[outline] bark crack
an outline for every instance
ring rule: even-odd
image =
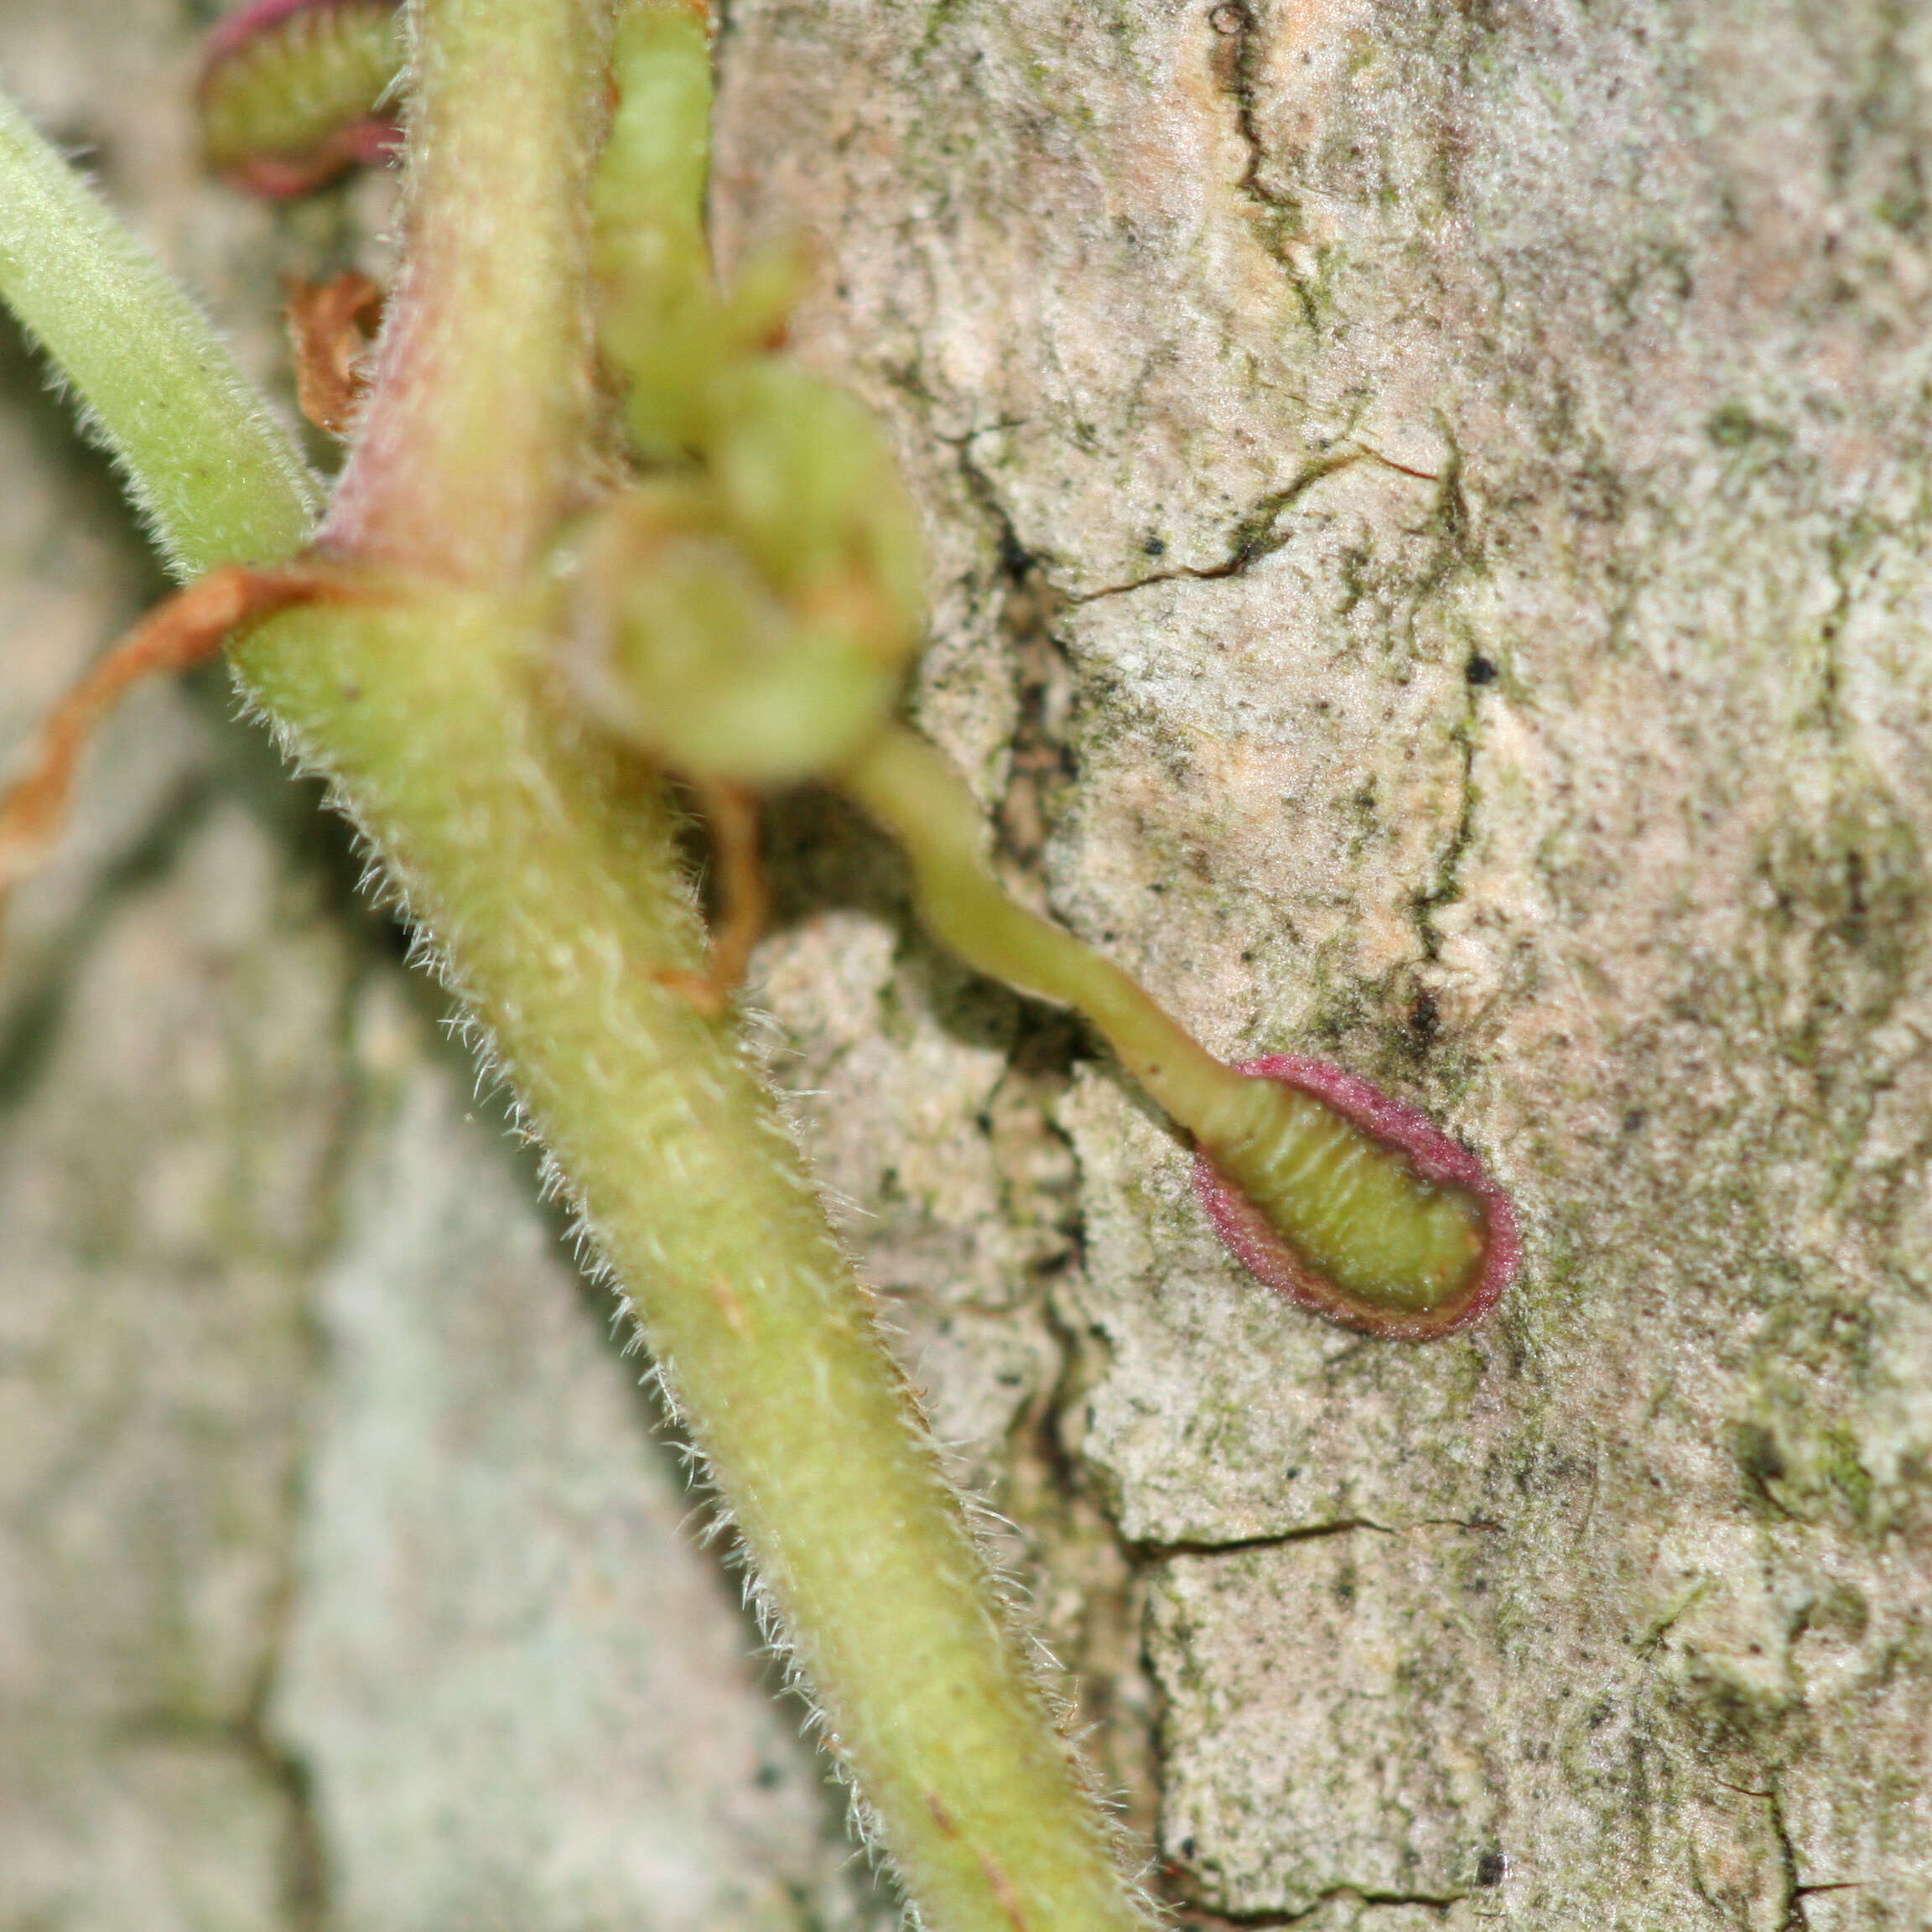
[[[1438,963],[1445,941],[1438,915],[1462,896],[1462,865],[1474,842],[1478,795],[1475,776],[1482,691],[1498,679],[1496,663],[1478,652],[1463,662],[1463,708],[1449,735],[1460,764],[1456,817],[1435,870],[1434,880],[1415,893],[1411,903],[1424,968]],[[1441,539],[1436,562],[1415,587],[1418,602],[1441,592],[1460,571],[1475,568],[1470,514],[1461,486],[1462,454],[1446,422],[1441,423],[1450,456],[1438,478],[1439,493],[1436,517]],[[1426,988],[1418,995],[1411,1015],[1411,1028],[1425,1050],[1434,1040],[1438,1020],[1434,992]]]
[[[330,1886],[325,1840],[309,1768],[299,1758],[276,1741],[266,1724],[266,1708],[278,1663],[279,1633],[242,1712],[226,1718],[163,1708],[132,1716],[113,1727],[111,1735],[119,1741],[151,1742],[210,1753],[226,1753],[239,1759],[283,1801],[287,1824],[279,1865],[283,1913],[279,1932],[321,1932],[330,1923]]]
[[[1262,86],[1259,21],[1248,0],[1221,0],[1210,14],[1210,25],[1224,43],[1213,62],[1218,82],[1233,103],[1236,129],[1245,151],[1246,161],[1235,190],[1253,209],[1254,226],[1264,250],[1278,266],[1293,292],[1310,333],[1319,337],[1321,330],[1318,290],[1296,260],[1293,245],[1304,231],[1302,212],[1296,197],[1264,178],[1268,148],[1261,133],[1258,103]]]
[[[1281,515],[1317,484],[1361,460],[1373,461],[1410,476],[1422,474],[1394,464],[1359,444],[1333,448],[1310,460],[1285,486],[1265,496],[1236,522],[1229,538],[1228,552],[1219,563],[1204,566],[1179,566],[1123,583],[1067,596],[1069,605],[1083,605],[1166,583],[1187,580],[1211,581],[1238,576],[1285,546],[1292,533],[1280,526]]]
[[[205,758],[158,804],[138,838],[102,865],[85,898],[64,925],[31,947],[14,943],[13,954],[29,963],[0,1021],[0,1104],[12,1104],[31,1091],[60,1033],[63,1016],[80,982],[80,967],[124,905],[143,886],[163,878],[194,836],[204,828],[218,791]]]
[[[1451,730],[1451,740],[1457,750],[1461,765],[1457,815],[1436,870],[1435,880],[1415,894],[1412,902],[1424,962],[1433,964],[1439,959],[1444,939],[1436,916],[1462,896],[1460,868],[1474,839],[1477,792],[1474,781],[1476,701],[1474,688],[1470,689],[1463,715]],[[1430,1020],[1418,1015],[1418,1031],[1432,1035],[1433,997],[1426,994]]]
[[[1763,1789],[1738,1784],[1718,1777],[1711,1780],[1722,1789],[1765,1802],[1777,1846],[1782,1888],[1778,1932],[1809,1932],[1810,1920],[1804,1907],[1804,1899],[1814,1895],[1864,1888],[1866,1880],[1804,1882],[1800,1874],[1798,1852],[1785,1817],[1782,1798],[1774,1781]]]
[[[1244,1913],[1213,1910],[1198,1907],[1186,1907],[1182,1922],[1187,1932],[1213,1932],[1218,1928],[1239,1929],[1239,1932],[1269,1932],[1303,1924],[1338,1899],[1353,1899],[1364,1907],[1416,1907],[1443,1914],[1467,1899],[1472,1894],[1381,1892],[1344,1884],[1325,1888],[1302,1909],[1291,1913],[1267,1912]]]
[[[1488,1519],[1434,1518],[1420,1519],[1396,1527],[1362,1518],[1346,1518],[1327,1523],[1299,1525],[1290,1530],[1224,1540],[1186,1539],[1168,1542],[1141,1541],[1127,1545],[1136,1562],[1152,1563],[1183,1556],[1218,1555],[1254,1550],[1263,1550],[1359,1532],[1394,1537],[1431,1528],[1452,1528],[1474,1532],[1498,1533],[1504,1525]]]
[[[1774,1783],[1761,1794],[1768,1804],[1772,1827],[1778,1843],[1784,1892],[1779,1932],[1809,1932],[1810,1921],[1803,1903],[1807,1896],[1862,1888],[1863,1882],[1852,1880],[1807,1883],[1800,1878],[1796,1846],[1789,1831],[1780,1794]]]
[[[274,1738],[264,1721],[270,1675],[265,1672],[262,1685],[236,1733],[236,1742],[283,1798],[288,1822],[281,1867],[284,1905],[289,1932],[320,1932],[330,1922],[330,1872],[326,1842],[309,1766],[296,1753]]]
[[[997,832],[1004,853],[1023,873],[1037,874],[1055,823],[1078,774],[1067,730],[1073,704],[1074,675],[1057,631],[1057,620],[1072,600],[1052,579],[1044,555],[1026,545],[990,475],[971,453],[973,433],[953,440],[962,480],[970,500],[991,526],[995,538],[1000,582],[1000,626],[1011,660],[1017,713],[1010,750],[1008,782],[997,814]]]

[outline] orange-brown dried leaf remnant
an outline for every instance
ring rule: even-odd
[[[320,283],[291,277],[286,281],[284,313],[294,352],[298,404],[304,418],[319,429],[337,436],[347,435],[368,382],[363,362],[380,325],[385,302],[384,292],[370,278],[351,270]]]
[[[0,793],[0,914],[12,888],[41,861],[62,829],[78,762],[98,724],[129,688],[146,678],[184,672],[211,659],[236,626],[316,598],[347,594],[340,579],[311,569],[262,571],[230,564],[214,570],[162,604],[88,671],[44,719],[22,774]]]
[[[693,787],[716,856],[718,913],[705,970],[698,973],[667,972],[659,975],[664,984],[683,995],[707,1019],[721,1019],[745,974],[752,949],[761,937],[769,916],[769,894],[760,860],[757,795],[748,787],[718,782],[694,782]]]

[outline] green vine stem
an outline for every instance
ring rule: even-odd
[[[739,1045],[657,977],[698,967],[702,935],[673,860],[667,809],[558,706],[546,647],[558,614],[545,580],[518,576],[569,499],[589,397],[584,184],[603,22],[574,0],[423,0],[417,13],[411,268],[321,555],[391,595],[387,609],[316,605],[263,625],[236,652],[245,682],[298,755],[327,773],[426,930],[634,1311],[746,1550],[761,1598],[787,1639],[873,1830],[926,1923],[948,1932],[1118,1932],[1150,1923],[1053,1723],[910,1395],[877,1337],[869,1301],[836,1248],[785,1129]],[[282,518],[245,540],[269,556],[299,540],[286,512],[299,496],[273,441],[235,448],[237,385],[198,314],[148,286],[165,355],[143,352],[153,331],[69,330],[67,315],[118,286],[129,250],[103,211],[75,190],[16,243],[34,269],[8,274],[7,298],[69,370],[184,561],[208,561],[254,491]],[[0,204],[51,158],[18,141],[0,155]],[[219,474],[200,464],[205,434],[227,451]]]
[[[1142,1924],[1001,1616],[911,1400],[880,1347],[869,1303],[838,1249],[770,1099],[733,1041],[656,975],[699,964],[702,935],[670,857],[667,816],[542,701],[548,612],[454,592],[376,627],[330,613],[286,620],[250,639],[242,659],[257,694],[340,784],[448,958],[449,974],[566,1180],[596,1249],[629,1289],[653,1354],[745,1542],[756,1576],[894,1865],[927,1923],[951,1932],[1031,1926],[1083,1932]]]
[[[0,296],[33,334],[80,397],[85,424],[112,453],[152,538],[178,574],[190,577],[223,562],[279,561],[301,547],[319,510],[319,491],[293,443],[253,390],[192,301],[5,96],[0,94]]]
[[[588,247],[589,175],[604,122],[610,18],[597,0],[534,0],[522,6],[426,0],[410,12],[413,76],[407,116],[410,164],[405,262],[378,349],[370,401],[319,540],[328,553],[458,580],[509,584],[527,574],[577,493],[586,462],[592,392]]]

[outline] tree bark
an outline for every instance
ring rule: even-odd
[[[1475,1925],[1846,1932],[1932,1921],[1932,1243],[1924,1118],[1932,1093],[1932,660],[1924,451],[1932,428],[1932,17],[1900,7],[1223,0],[1214,6],[735,3],[720,45],[719,251],[803,231],[822,250],[795,345],[890,421],[932,521],[935,626],[914,706],[995,811],[1015,880],[1143,977],[1221,1052],[1314,1052],[1376,1078],[1466,1137],[1515,1194],[1527,1261],[1503,1310],[1472,1335],[1420,1348],[1363,1340],[1283,1307],[1223,1256],[1191,1201],[1187,1154],[1073,1027],[974,980],[910,929],[895,854],[817,797],[767,809],[781,917],[757,963],[776,1059],[945,1437],[1015,1526],[1008,1541],[1166,1891],[1190,1919],[1379,1932]],[[860,1925],[890,1914],[842,1862],[819,1774],[760,1695],[726,1577],[676,1537],[690,1504],[490,1111],[351,886],[354,865],[207,686],[132,707],[95,761],[75,840],[16,911],[0,998],[0,1928]],[[61,134],[96,142],[106,184],[270,369],[274,275],[370,259],[372,184],[272,220],[196,177],[186,114],[193,34],[172,0],[17,0],[0,18],[0,71]],[[0,418],[8,740],[153,586],[111,493],[10,348]]]

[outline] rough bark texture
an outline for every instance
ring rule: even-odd
[[[1191,1914],[1320,1928],[1897,1929],[1932,1924],[1932,1230],[1926,1190],[1932,1077],[1932,657],[1924,457],[1932,423],[1932,14],[1882,0],[1119,3],[739,0],[722,47],[720,245],[804,227],[825,244],[799,345],[887,414],[932,517],[937,624],[918,709],[997,809],[1016,879],[1145,976],[1222,1051],[1317,1051],[1385,1082],[1467,1137],[1517,1193],[1529,1262],[1505,1310],[1472,1337],[1420,1348],[1361,1341],[1281,1308],[1224,1260],[1189,1199],[1185,1152],[1069,1026],[973,982],[908,930],[891,853],[822,800],[771,809],[784,918],[760,958],[788,1079],[945,1435],[1015,1519],[1048,1638],[1084,1673],[1100,1753]],[[68,854],[20,907],[0,1003],[0,1927],[381,1929],[854,1924],[881,1910],[839,1862],[814,1771],[757,1691],[726,1578],[676,1538],[687,1501],[510,1152],[348,884],[351,870],[208,689],[148,696],[112,729]],[[194,179],[182,108],[192,36],[171,0],[8,4],[0,65],[268,366],[273,272],[340,262],[368,190],[270,222]],[[0,420],[8,736],[153,586],[111,496],[10,348]]]

